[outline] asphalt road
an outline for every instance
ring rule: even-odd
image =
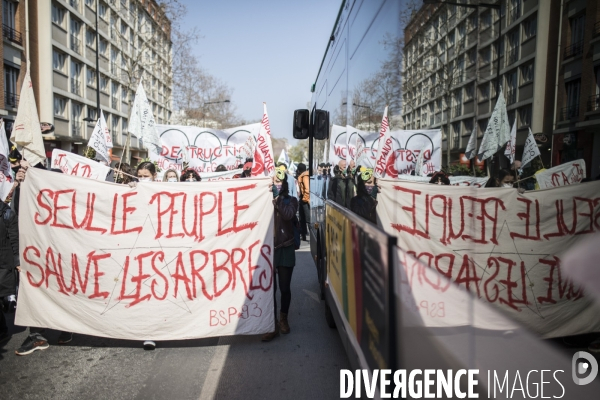
[[[260,336],[239,336],[180,341],[160,342],[154,351],[144,351],[140,342],[107,339],[75,334],[72,343],[57,346],[58,331],[46,331],[51,348],[20,357],[13,353],[26,338],[26,331],[21,327],[9,327],[13,333],[12,339],[0,345],[0,399],[262,399],[339,399],[339,370],[350,366],[337,332],[329,328],[325,321],[323,303],[319,300],[316,273],[307,242],[297,253],[297,263],[292,280],[292,300],[289,316],[291,333],[279,337],[268,343],[260,342]],[[7,315],[10,324],[12,316]]]

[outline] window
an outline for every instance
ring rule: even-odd
[[[535,36],[537,32],[537,20],[535,17],[527,20],[523,22],[523,41],[524,41],[531,38]]]
[[[471,84],[467,85],[466,85],[464,89],[465,93],[465,101],[468,101],[473,99],[474,95],[474,83]]]
[[[528,63],[530,64],[523,65],[520,67],[521,75],[521,84],[523,84],[528,83],[533,81],[533,63]]]
[[[519,114],[520,123],[520,127],[529,126],[531,125],[531,105],[528,106],[520,108],[518,112]]]
[[[53,50],[53,69],[58,71],[65,72],[65,55],[62,53],[58,52],[55,50]]]
[[[565,86],[567,97],[566,102],[567,102],[566,106],[561,114],[561,120],[565,120],[573,118],[579,116],[579,105],[581,90],[581,83],[580,78],[569,82],[565,84]]]
[[[17,82],[19,74],[19,69],[8,65],[4,63],[4,80],[5,100],[5,105],[16,108],[18,104],[17,95],[18,92],[17,87]]]
[[[120,26],[120,31],[122,36],[126,38],[127,32],[128,27],[126,23],[122,20]]]
[[[479,86],[478,91],[479,89],[479,101],[481,101],[488,100],[490,96],[490,88],[489,83],[485,83],[485,84]]]
[[[491,11],[486,11],[480,15],[481,26],[481,30],[484,30],[492,26],[492,16]]]
[[[66,106],[66,99],[55,95],[54,100],[54,115],[57,116],[65,118]]]
[[[100,54],[105,56],[106,57],[107,50],[108,48],[108,44],[106,40],[102,39],[100,39],[100,43],[99,52]]]
[[[477,56],[477,53],[475,48],[474,48],[470,50],[469,50],[467,54],[468,65],[472,65],[475,64]]]
[[[126,103],[128,95],[128,91],[124,86],[121,90],[121,100]]]
[[[88,106],[87,109],[87,118],[91,120],[97,120],[98,116],[97,117],[97,112],[96,108]]]
[[[509,23],[511,23],[515,21],[520,17],[521,9],[521,0],[510,0],[509,9]]]
[[[455,30],[452,30],[448,35],[448,47],[452,47],[455,43]]]
[[[473,128],[473,120],[471,119],[467,119],[463,121],[464,128],[464,132],[465,134],[469,134],[472,132]]]
[[[86,32],[86,45],[91,48],[95,50],[96,33],[95,31],[91,29],[87,29]]]
[[[79,39],[79,36],[81,28],[82,23],[80,21],[73,19],[71,19],[70,24],[70,32],[71,46],[71,50],[75,51],[76,53],[81,54],[82,52],[81,47],[81,43]]]
[[[64,27],[65,13],[65,9],[56,5],[56,4],[52,3],[52,8],[51,12],[52,16],[52,22],[57,25]]]
[[[95,0],[85,0],[85,4],[90,8],[94,10],[95,8]]]
[[[3,25],[11,29],[15,29],[16,4],[12,1],[8,0],[3,0]]]
[[[588,111],[595,111],[600,110],[600,66],[596,66],[594,70],[595,86],[593,92],[594,93],[590,98],[588,102]]]
[[[478,17],[477,15],[478,11],[475,11],[469,16],[468,21],[468,28],[469,32],[477,28],[478,22]]]
[[[516,102],[517,79],[517,72],[518,71],[514,70],[513,71],[507,74],[506,75],[506,83],[507,87],[506,94],[506,100],[507,104],[511,104]]]
[[[460,147],[460,133],[461,123],[459,122],[454,122],[452,125],[452,132],[453,130],[452,136],[453,140],[453,144],[452,148],[456,148],[455,149]]]
[[[458,27],[458,40],[461,40],[465,37],[466,33],[466,28],[465,23],[461,23]]]
[[[99,17],[105,20],[107,19],[107,6],[104,2],[100,1],[99,4]]]
[[[86,82],[88,86],[96,88],[96,71],[88,67],[87,69],[86,78]]]
[[[585,16],[585,14],[575,17],[570,19],[571,33],[571,44],[582,42],[584,38]]]
[[[100,90],[103,92],[108,92],[108,79],[104,76],[101,75],[100,78]]]
[[[480,55],[481,65],[486,65],[490,63],[491,61],[491,46],[488,46],[480,51]]]
[[[71,101],[71,116],[72,136],[78,137],[82,135],[82,126],[81,117],[83,108],[82,104]]]
[[[71,93],[78,95],[81,95],[80,72],[81,74],[82,65],[79,63],[72,61],[71,62]]]

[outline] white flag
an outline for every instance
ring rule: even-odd
[[[517,125],[516,117],[511,130],[510,139],[506,145],[506,148],[504,153],[507,158],[509,159],[511,164],[514,163],[515,158],[516,142],[516,131],[517,129],[516,125]]]
[[[506,104],[501,88],[497,103],[489,120],[488,125],[484,134],[477,158],[482,161],[491,157],[507,143],[510,139],[510,126],[508,122],[508,118],[506,108]]]
[[[128,127],[128,131],[142,141],[149,151],[152,151],[157,154],[160,154],[161,146],[161,142],[155,127],[155,121],[151,107],[141,82],[140,82],[137,90],[135,96]]]
[[[8,181],[12,181],[11,166],[8,158],[10,153],[10,147],[7,140],[4,121],[0,118],[0,173],[4,175]]]
[[[467,145],[465,152],[465,157],[470,160],[471,159],[475,156],[477,147],[477,127],[474,127]]]
[[[290,162],[290,161],[285,149],[282,149],[278,161],[278,163],[285,163],[289,168]]]
[[[106,126],[106,122],[103,115],[102,111],[100,111],[100,116],[93,131],[88,143],[88,147],[95,149],[98,159],[103,160],[109,163],[111,162],[108,150],[109,147],[106,139],[107,137],[106,133],[108,130]],[[111,143],[112,146],[112,140]]]
[[[527,139],[525,142],[522,159],[521,160],[522,164],[522,168],[531,162],[536,156],[540,156],[540,152],[530,128]]]
[[[388,116],[388,106],[386,106],[384,112],[382,120],[381,127],[379,135],[379,140],[374,171],[374,175],[376,178],[380,178],[384,175],[389,157],[393,151],[393,145],[390,130]]]
[[[32,167],[46,159],[45,152],[39,119],[37,111],[30,73],[28,67],[20,94],[20,99],[17,114],[10,139],[17,147],[24,157]]]
[[[424,148],[422,148],[417,157],[415,167],[415,175],[418,176],[425,176],[424,172],[425,172],[423,167],[424,161],[424,156],[426,148],[425,146]]]
[[[262,162],[264,168],[264,172],[266,172],[267,176],[273,176],[275,169],[273,151],[272,147],[270,127],[266,103],[263,103],[263,115],[257,140],[256,152],[260,158],[258,161],[256,155],[254,162]]]

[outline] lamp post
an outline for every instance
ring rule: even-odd
[[[228,98],[227,100],[217,101],[212,101],[203,103],[203,107],[202,105],[203,111],[203,127],[206,128],[206,123],[205,125],[206,119],[205,120],[206,115],[206,111],[205,113],[206,105],[214,104],[229,103],[230,103],[230,100]]]
[[[423,0],[423,4],[441,4],[454,5],[469,8],[479,9],[479,7],[489,8],[498,10],[499,16],[498,42],[498,46],[496,80],[496,104],[499,97],[500,91],[500,54],[502,22],[502,15],[501,8],[502,0],[499,0],[497,4],[484,3],[470,4],[461,3],[449,1],[435,0]],[[450,137],[450,128],[448,125],[448,132],[446,136],[447,144],[447,165],[449,169],[451,156]],[[474,96],[476,96],[478,74],[475,79],[475,85]],[[477,28],[479,31],[479,11],[476,12],[477,18]],[[479,34],[477,38],[476,50],[478,53],[479,38]],[[477,116],[475,119],[475,125],[477,122]],[[479,63],[477,59],[475,63]]]

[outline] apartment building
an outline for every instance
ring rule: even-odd
[[[553,143],[553,165],[582,158],[586,161],[587,175],[593,179],[600,174],[600,5],[597,0],[573,0],[564,1],[560,13],[561,20],[557,26],[560,33],[559,45],[560,53],[558,60],[559,67],[556,79],[557,86],[556,109]]]
[[[0,97],[0,118],[4,118],[7,133],[11,131],[16,116],[19,94],[24,76],[20,73],[25,70],[26,66],[25,57],[25,11],[24,2],[12,0],[2,0],[2,40],[0,43],[0,53],[2,56],[3,79],[0,83],[2,87],[3,96]]]
[[[443,165],[456,162],[465,149],[473,129],[477,128],[479,139],[483,135],[497,99],[498,77],[506,100],[510,124],[517,120],[517,160],[520,156],[529,128],[536,134],[545,164],[549,163],[550,157],[557,50],[556,48],[559,0],[504,0],[485,2],[498,7],[466,7],[442,4],[424,4],[406,25],[403,67],[403,123],[407,129],[441,128],[443,132]],[[508,162],[504,157],[497,157],[498,167],[507,166]]]
[[[30,0],[30,36],[32,69],[31,73],[41,122],[53,123],[55,131],[44,135],[46,151],[49,156],[54,148],[58,148],[82,154],[98,117],[97,90],[100,94],[100,105],[113,139],[113,160],[120,160],[126,141],[129,112],[138,83],[141,78],[152,107],[157,123],[168,123],[172,112],[171,97],[172,88],[170,22],[154,0]],[[132,135],[130,147],[133,165],[146,156],[146,151],[138,139]],[[96,13],[98,13],[98,41],[96,33]],[[96,51],[99,55],[99,71],[96,67]]]

